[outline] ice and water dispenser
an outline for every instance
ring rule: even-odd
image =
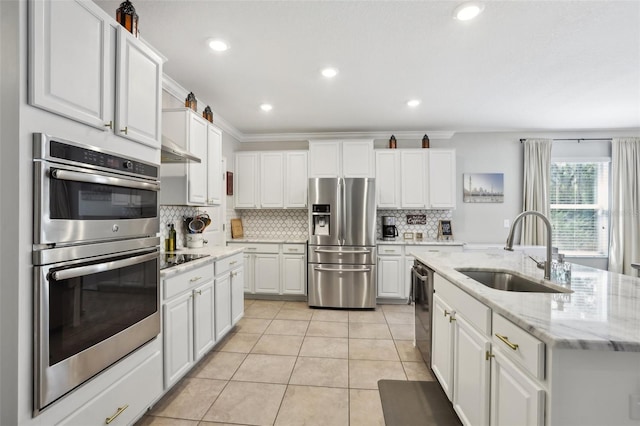
[[[330,236],[330,204],[313,204],[312,207],[313,228],[312,229],[313,235],[318,236]]]

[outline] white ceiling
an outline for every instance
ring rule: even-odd
[[[244,137],[264,134],[346,132],[515,131],[640,128],[640,1],[486,1],[484,11],[476,20],[464,22],[451,18],[457,1],[251,1],[131,0],[138,11],[141,36],[167,57],[165,73],[204,102]],[[206,44],[212,38],[224,38],[231,47],[226,53],[214,53]],[[330,64],[341,71],[333,81],[321,77],[319,71]],[[113,17],[121,0],[96,2]],[[417,108],[409,108],[405,103],[414,97],[423,101]],[[274,105],[268,114],[258,108],[263,101]]]

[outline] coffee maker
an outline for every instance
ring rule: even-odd
[[[382,216],[382,239],[385,241],[393,241],[398,235],[398,231],[396,225],[395,227],[396,222],[396,218],[393,216]]]

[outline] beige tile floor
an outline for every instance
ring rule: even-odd
[[[413,317],[411,305],[379,305],[375,311],[310,309],[305,302],[245,300],[245,315],[228,336],[138,422],[140,426],[161,425],[210,425],[311,425],[332,426],[385,425],[376,381],[382,379],[411,380],[434,380],[413,345]]]

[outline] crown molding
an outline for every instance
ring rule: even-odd
[[[271,142],[276,141],[280,142],[331,139],[355,139],[359,138],[376,139],[387,139],[393,134],[399,140],[414,139],[421,140],[425,134],[428,134],[430,140],[448,140],[456,133],[452,131],[376,131],[374,132],[319,132],[297,133],[281,133],[245,134],[239,142]]]
[[[186,99],[186,97],[189,92],[177,82],[167,75],[163,73],[162,89],[177,99],[181,100]],[[237,140],[242,141],[245,135],[218,114],[213,109],[212,111],[214,118],[214,125],[220,128],[225,132]],[[204,100],[200,106],[199,110],[201,113],[207,103]]]
[[[421,140],[425,133],[429,135],[430,140],[448,140],[456,133],[452,131],[382,131],[360,132],[316,132],[284,133],[263,133],[245,134],[236,128],[212,109],[214,117],[214,124],[230,135],[238,141],[242,143],[255,142],[286,142],[316,140],[327,139],[354,139],[358,138],[377,139],[387,139],[393,134],[399,140],[414,139]],[[185,99],[189,92],[177,82],[164,73],[162,85],[163,89],[172,96],[179,100]],[[199,112],[207,101],[203,101]]]

